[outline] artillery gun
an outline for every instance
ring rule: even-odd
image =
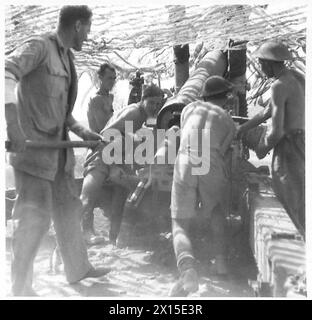
[[[268,166],[255,166],[255,162],[250,158],[249,149],[238,140],[234,140],[231,147],[232,156],[228,213],[227,218],[229,225],[236,221],[240,221],[240,238],[250,249],[257,268],[257,276],[249,282],[257,296],[282,296],[291,295],[289,288],[289,279],[300,278],[305,271],[305,244],[302,237],[274,193],[272,187],[272,181],[270,177],[270,170]],[[184,107],[198,98],[206,79],[212,75],[220,75],[225,76],[236,85],[238,100],[233,100],[229,111],[235,124],[240,124],[248,120],[246,116],[247,107],[246,98],[245,63],[246,48],[244,43],[239,43],[235,49],[235,56],[234,65],[238,61],[242,66],[232,66],[229,52],[214,51],[207,54],[184,84],[176,95],[168,100],[159,113],[157,119],[157,128],[168,129],[179,125],[181,113]],[[155,165],[152,185],[153,197],[157,199],[161,197],[166,200],[156,202],[154,215],[168,211],[169,202],[173,173],[173,165]],[[170,141],[166,141],[157,152],[158,156],[166,158]],[[297,293],[302,294],[304,290],[300,289],[295,285]],[[235,70],[236,74],[230,73],[231,69]],[[142,199],[142,209],[146,199]]]
[[[227,218],[229,225],[236,221],[240,221],[240,230],[241,240],[249,245],[257,267],[257,277],[249,281],[258,296],[284,296],[288,294],[285,285],[290,276],[296,277],[299,270],[305,266],[305,243],[275,195],[272,190],[269,167],[265,166],[256,167],[250,159],[249,150],[239,141],[235,140],[230,148],[232,153],[230,187]],[[184,107],[198,98],[205,80],[212,75],[218,75],[225,76],[237,86],[238,99],[234,100],[229,111],[234,121],[239,124],[247,120],[246,109],[246,83],[245,79],[246,63],[246,49],[243,43],[238,45],[235,50],[236,59],[240,57],[241,68],[238,73],[231,62],[231,52],[213,51],[208,53],[185,82],[177,94],[168,100],[158,114],[156,127],[150,129],[153,130],[159,128],[167,130],[179,126],[181,112]],[[170,224],[170,196],[173,173],[173,165],[164,163],[146,167],[147,176],[140,180],[134,173],[128,177],[132,184],[136,183],[138,187],[128,198],[130,203],[135,199],[133,208],[137,219],[143,218],[149,221],[163,219],[166,223],[167,228]],[[7,219],[9,219],[14,202],[15,189],[6,190],[6,207]],[[109,212],[110,189],[108,185],[103,192],[103,197],[98,205],[105,212]],[[166,157],[168,146],[171,142],[167,139],[157,151],[156,157]],[[76,179],[77,185],[81,189],[82,179]],[[231,73],[234,68],[236,74]]]

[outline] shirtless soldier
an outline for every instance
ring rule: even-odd
[[[103,63],[100,67],[97,73],[100,81],[100,87],[95,96],[92,97],[89,102],[88,107],[87,113],[89,128],[95,132],[100,133],[103,129],[113,114],[113,100],[114,96],[110,92],[115,84],[116,78],[116,72],[113,66],[108,63]],[[92,211],[88,215],[84,215],[82,222],[82,227],[84,236],[86,243],[90,245],[94,245],[99,243],[103,241],[102,237],[96,235],[94,228],[94,216]]]
[[[122,174],[113,174],[120,178],[112,179],[113,170],[118,173],[122,171],[121,167],[126,170],[128,165],[124,164],[120,166],[113,163],[109,165],[103,162],[102,153],[105,143],[104,143],[88,154],[85,164],[84,178],[81,195],[81,200],[83,205],[82,214],[83,219],[88,219],[88,216],[93,215],[93,211],[96,206],[98,199],[103,196],[103,186],[107,186],[112,192],[112,202],[111,206],[112,216],[109,234],[109,242],[115,245],[119,232],[123,211],[125,201],[129,192],[122,182]],[[108,122],[100,134],[104,136],[106,132],[113,129],[119,131],[122,136],[131,135],[131,132],[126,132],[125,122],[131,122],[133,126],[133,133],[140,129],[147,119],[155,117],[163,104],[163,91],[155,85],[151,85],[146,87],[143,92],[142,99],[139,103],[130,105],[115,113]],[[111,186],[106,183],[111,183]]]
[[[265,43],[256,51],[255,55],[259,60],[262,70],[267,77],[275,80],[271,88],[271,97],[270,106],[266,111],[247,122],[238,130],[240,135],[267,119],[271,114],[272,120],[272,128],[268,135],[261,140],[256,150],[256,154],[260,159],[264,158],[271,149],[274,149],[272,161],[272,174],[274,191],[292,220],[300,232],[305,236],[305,135],[304,131],[305,127],[305,76],[293,69],[287,67],[284,63],[287,60],[291,60],[292,56],[287,47],[283,44],[279,42],[270,41]]]
[[[113,114],[113,100],[114,96],[110,92],[115,84],[116,78],[116,72],[113,66],[108,63],[103,63],[100,67],[97,73],[100,81],[100,88],[93,97],[89,101],[87,114],[88,118],[89,128],[95,132],[100,133],[106,124]]]
[[[198,277],[195,268],[195,260],[189,235],[190,220],[195,217],[198,199],[201,203],[201,209],[207,218],[211,218],[211,226],[213,238],[217,273],[221,275],[227,274],[227,269],[225,256],[226,252],[225,230],[227,193],[228,189],[229,165],[230,155],[229,150],[236,131],[234,123],[228,113],[224,110],[227,104],[229,95],[234,87],[231,83],[219,76],[212,76],[206,81],[202,97],[204,101],[195,101],[184,108],[181,117],[181,141],[178,155],[175,162],[171,201],[171,208],[173,243],[177,264],[181,277],[171,290],[170,296],[185,296],[198,290]],[[210,148],[210,157],[202,157],[209,169],[205,173],[194,175],[195,160],[197,152],[205,154],[204,148]],[[192,149],[191,141],[194,129],[199,131],[199,137],[203,131],[196,148]]]

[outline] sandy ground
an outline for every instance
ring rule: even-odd
[[[166,297],[172,284],[176,281],[178,275],[172,245],[172,238],[170,232],[169,211],[164,212],[158,212],[162,219],[150,220],[150,213],[143,219],[139,218],[135,225],[131,219],[125,219],[121,229],[119,247],[113,247],[106,243],[88,248],[89,259],[94,266],[109,266],[113,269],[108,275],[96,280],[85,280],[75,285],[70,285],[66,282],[63,271],[56,272],[52,271],[50,266],[52,253],[55,246],[55,239],[52,231],[43,240],[34,265],[34,283],[33,287],[40,296],[48,298],[77,297]],[[229,259],[230,273],[228,277],[223,279],[214,276],[211,249],[211,239],[209,239],[209,228],[201,221],[197,221],[193,231],[194,245],[194,251],[198,260],[198,268],[201,278],[199,291],[193,296],[208,297],[249,297],[254,295],[248,284],[248,279],[254,279],[256,275],[256,269],[246,239],[243,238],[238,225],[231,223],[232,227],[229,231]],[[7,225],[6,242],[6,287],[8,295],[10,295],[11,233],[10,220]],[[98,232],[107,239],[108,235],[109,221],[102,213],[101,209],[95,209],[95,226]],[[78,101],[75,115],[78,120],[85,120],[85,103],[91,93],[81,94],[86,90],[79,90],[80,94]],[[75,149],[77,164],[75,168],[75,177],[81,177],[83,160],[86,154],[86,149]],[[14,179],[12,167],[6,166],[6,188],[14,188]],[[255,166],[270,165],[270,156],[260,162],[251,151],[251,161]],[[249,113],[250,117],[261,109],[255,107]],[[115,97],[116,103],[122,105],[122,101]],[[90,88],[85,83],[79,84],[83,87]],[[127,82],[121,84],[127,89]]]
[[[126,219],[123,223],[119,239],[119,247],[113,247],[106,243],[87,248],[91,263],[95,266],[110,266],[113,270],[107,275],[98,279],[87,279],[75,285],[69,285],[66,281],[61,267],[59,272],[52,272],[50,265],[51,256],[55,243],[53,232],[49,233],[44,239],[34,264],[34,289],[42,297],[52,298],[73,297],[166,297],[172,285],[177,278],[177,271],[172,246],[172,241],[168,222],[155,226],[155,223],[149,224],[139,222],[135,224],[132,220]],[[230,275],[226,278],[214,277],[211,256],[210,240],[204,227],[199,229],[198,225],[193,227],[196,232],[194,239],[194,249],[197,253],[198,263],[198,268],[201,278],[199,291],[192,296],[199,297],[248,297],[254,295],[248,284],[248,279],[255,277],[255,268],[252,260],[249,255],[248,248],[244,245],[240,236],[234,235],[234,231],[229,252]],[[95,222],[97,232],[107,238],[109,220],[102,213],[100,209],[96,209]],[[10,263],[11,227],[9,222],[7,228],[6,274],[7,292],[9,296],[10,280]]]
[[[159,210],[157,219],[151,219],[152,215],[125,217],[120,233],[118,247],[113,247],[106,242],[99,245],[88,248],[89,259],[94,266],[110,266],[113,270],[107,275],[98,279],[86,279],[75,285],[68,285],[61,267],[58,273],[51,270],[51,257],[55,244],[54,232],[50,232],[43,240],[34,265],[34,278],[33,287],[39,296],[47,298],[80,297],[149,297],[153,298],[167,297],[170,289],[178,276],[172,245],[172,238],[170,230],[169,210]],[[248,279],[256,279],[256,268],[249,249],[247,241],[243,236],[240,227],[239,220],[230,221],[231,227],[228,231],[229,243],[229,260],[230,272],[227,278],[221,278],[214,275],[213,268],[211,241],[209,237],[209,227],[204,221],[196,220],[193,229],[194,251],[198,260],[198,269],[201,277],[199,291],[192,296],[197,297],[250,297],[254,295],[248,284]],[[6,245],[6,284],[7,294],[10,295],[11,233],[11,220],[7,224]],[[103,215],[102,209],[95,209],[95,225],[97,232],[108,239],[109,219]],[[7,187],[11,187],[15,184],[11,179],[12,172],[7,169]],[[256,166],[263,165],[269,165],[269,159],[262,161],[257,161],[252,153],[251,160],[256,161]]]

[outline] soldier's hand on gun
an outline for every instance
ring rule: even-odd
[[[244,126],[242,125],[241,125],[237,128],[236,135],[236,139],[238,140],[242,139],[242,138],[246,131]]]
[[[138,170],[137,171],[136,173],[137,175],[141,180],[146,179],[148,178],[149,174],[149,167],[147,166]]]
[[[71,131],[81,138],[86,141],[94,141],[94,140],[98,141],[102,141],[102,136],[99,134],[87,128],[80,123],[70,114],[67,118],[66,123],[66,124]]]
[[[259,160],[260,158],[260,160],[263,159],[266,155],[267,153],[263,148],[259,147],[255,150],[256,152],[256,154]]]
[[[265,158],[265,157],[268,153],[268,149],[264,142],[264,139],[261,139],[258,145],[255,150],[256,154],[258,158],[258,159],[262,159]]]
[[[265,143],[266,133],[267,129],[265,129],[262,134],[260,138],[259,144],[258,145],[255,150],[256,154],[259,159],[263,159],[268,153],[268,148]]]
[[[136,171],[137,176],[142,180],[153,179],[156,177],[156,172],[157,166],[155,165],[148,165]]]
[[[83,140],[87,141],[94,140],[98,140],[102,141],[102,136],[99,134],[93,131],[89,130],[85,130],[85,132],[83,134]]]

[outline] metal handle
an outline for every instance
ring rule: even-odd
[[[231,116],[232,119],[240,124],[247,122],[247,121],[251,119],[247,117],[237,116]]]
[[[93,148],[97,146],[97,145],[102,142],[98,141],[58,141],[52,142],[40,141],[36,141],[26,140],[26,148],[37,148],[35,149],[42,148],[56,149],[69,148]],[[5,147],[7,151],[10,151],[11,145],[11,141],[5,141]]]

